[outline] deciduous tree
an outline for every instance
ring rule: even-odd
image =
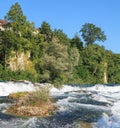
[[[85,23],[80,31],[82,33],[81,37],[82,36],[87,46],[88,45],[92,44],[96,41],[105,41],[106,39],[106,35],[105,37],[104,31],[102,31],[100,27],[95,26],[95,25],[90,23],[86,23],[86,25]]]

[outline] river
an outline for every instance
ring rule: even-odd
[[[17,82],[12,81],[8,82],[0,82],[0,128],[120,128],[120,85],[103,85],[99,84],[93,85],[63,85],[63,88],[59,90],[53,87],[51,87],[50,94],[55,100],[56,98],[56,105],[60,108],[54,112],[54,116],[43,118],[32,117],[30,118],[21,118],[10,115],[5,114],[6,109],[7,109],[12,105],[12,101],[11,101],[6,97],[11,93],[15,92],[28,91],[33,91],[37,89],[37,86],[35,86],[30,82],[24,81],[26,82]],[[43,84],[38,84],[38,85],[42,86],[46,86]]]

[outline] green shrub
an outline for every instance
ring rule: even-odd
[[[25,105],[30,106],[40,106],[45,103],[49,101],[50,99],[49,91],[49,87],[47,86],[43,87],[39,87],[39,90],[38,90],[34,92],[28,94],[30,95],[26,95],[24,98],[24,101]]]

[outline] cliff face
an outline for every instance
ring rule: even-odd
[[[27,53],[21,52],[17,52],[13,51],[12,50],[11,55],[8,60],[8,64],[7,62],[8,66],[8,68],[12,70],[12,71],[23,70],[28,70],[32,68],[34,68],[34,66],[31,60],[30,59],[30,52],[25,52]]]
[[[104,65],[104,69],[103,78],[104,83],[107,84],[108,83],[107,76],[107,63],[105,61]]]

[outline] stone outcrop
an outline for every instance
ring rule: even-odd
[[[107,76],[107,63],[105,61],[104,65],[104,69],[103,78],[104,83],[107,84],[108,83]]]
[[[27,69],[28,70],[32,68],[34,68],[32,61],[30,61],[30,52],[25,52],[27,53],[22,52],[18,52],[12,51],[11,54],[11,56],[9,57],[7,65],[9,66],[7,67],[13,71],[22,70],[26,70]]]

